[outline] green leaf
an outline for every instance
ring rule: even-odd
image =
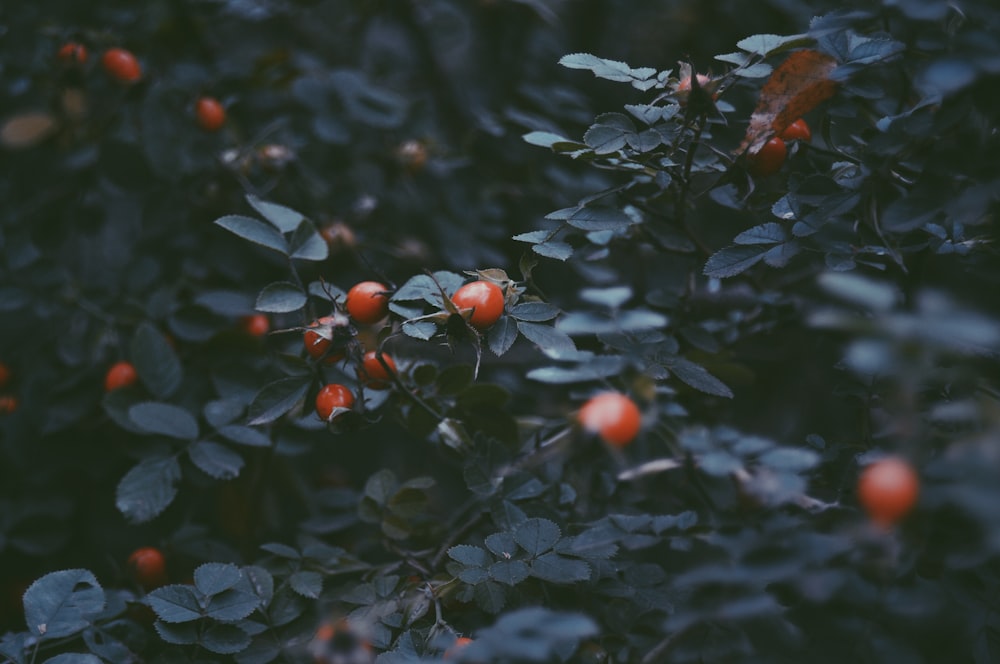
[[[844,273],[827,272],[819,275],[818,280],[820,286],[829,293],[841,299],[866,308],[875,312],[887,312],[902,300],[902,296],[895,287],[886,282],[874,280],[859,275]]]
[[[612,376],[619,375],[625,366],[625,359],[620,356],[597,356],[591,361],[573,368],[555,367],[542,367],[530,370],[526,375],[529,379],[551,384],[563,384],[598,380]]]
[[[584,561],[566,557],[551,552],[543,555],[532,561],[530,572],[532,576],[548,582],[565,584],[586,581],[590,579],[592,568]]]
[[[69,652],[60,654],[45,660],[41,664],[103,664],[103,660],[95,655],[88,653]]]
[[[195,588],[205,596],[212,596],[232,588],[240,582],[242,575],[238,567],[228,563],[204,563],[195,569],[193,577]]]
[[[570,337],[564,333],[550,326],[527,322],[518,321],[518,329],[528,340],[535,344],[544,351],[554,351],[575,350],[576,346]]]
[[[212,596],[206,607],[206,614],[210,617],[223,622],[234,622],[247,617],[260,606],[260,598],[251,592],[247,592],[250,588],[244,589],[239,586]]]
[[[141,430],[146,433],[160,435],[182,440],[195,440],[199,434],[197,422],[193,416],[182,408],[170,404],[158,402],[143,402],[131,406],[128,412],[130,420]]]
[[[217,442],[201,440],[194,443],[187,450],[189,457],[194,465],[211,477],[224,480],[232,479],[238,476],[244,464],[244,459],[240,454]]]
[[[202,647],[211,652],[224,655],[233,655],[246,649],[251,643],[251,636],[237,626],[222,624],[214,624],[204,631],[199,642]]]
[[[175,352],[161,332],[149,322],[143,322],[136,330],[130,345],[130,356],[141,380],[148,390],[159,399],[169,398],[179,387],[183,378],[182,367]]]
[[[806,45],[813,41],[808,36],[803,34],[786,36],[767,34],[758,34],[743,39],[737,43],[737,47],[748,52],[763,56],[767,56],[779,51]]]
[[[764,465],[782,471],[799,473],[814,467],[819,463],[820,459],[819,455],[810,450],[786,447],[777,447],[760,456],[759,462]]]
[[[382,469],[371,476],[367,481],[364,490],[364,495],[373,500],[380,506],[384,506],[393,494],[394,495],[399,485],[398,481],[394,473],[387,469]]]
[[[304,597],[315,599],[319,598],[323,585],[323,578],[321,574],[315,571],[301,570],[292,574],[288,580],[291,587],[295,592]]]
[[[556,307],[546,302],[523,302],[513,306],[510,311],[510,315],[521,321],[536,322],[543,322],[553,319],[558,315],[560,310]]]
[[[251,295],[242,291],[222,290],[208,290],[198,294],[194,299],[195,304],[205,308],[218,315],[228,317],[233,317],[253,313],[253,299]]]
[[[237,444],[254,447],[271,447],[271,440],[267,434],[259,430],[240,425],[228,425],[219,428],[218,433],[225,439]]]
[[[329,247],[326,241],[316,230],[312,223],[304,220],[295,231],[289,241],[291,258],[316,262],[325,260],[329,254]]]
[[[499,582],[509,586],[514,586],[529,577],[530,571],[528,565],[524,562],[520,560],[502,560],[490,565],[489,572],[490,577]]]
[[[583,69],[592,71],[596,77],[619,82],[627,82],[633,79],[630,67],[623,62],[608,60],[587,53],[576,53],[563,56],[559,61],[560,65],[572,69]]]
[[[237,215],[230,215],[217,219],[214,223],[242,238],[259,245],[276,251],[284,255],[288,256],[288,246],[283,236],[273,228],[255,219]]]
[[[486,537],[485,544],[489,550],[497,556],[507,558],[517,553],[518,549],[518,545],[512,534],[508,532],[497,532]]]
[[[542,243],[534,244],[531,248],[533,252],[539,255],[557,260],[564,261],[571,257],[574,252],[573,247],[569,243],[557,241],[550,241]]]
[[[67,569],[48,573],[32,583],[23,594],[23,604],[26,622],[29,632],[38,637],[48,639],[60,639],[76,634],[91,624],[92,619],[105,609],[105,594],[93,573],[84,569]]]
[[[773,222],[769,222],[751,228],[738,234],[733,240],[734,244],[741,245],[774,244],[781,243],[787,240],[787,235],[784,229],[780,224]]]
[[[200,635],[200,631],[198,625],[190,622],[178,624],[172,624],[157,619],[154,623],[154,628],[161,639],[168,643],[176,645],[192,645],[198,642]]]
[[[732,398],[733,394],[730,388],[699,365],[680,357],[675,357],[666,365],[675,376],[691,387],[705,393],[723,397]]]
[[[491,327],[488,333],[487,339],[490,350],[498,357],[506,353],[511,347],[517,338],[518,330],[516,321],[510,315],[502,315],[500,319]]]
[[[181,478],[181,469],[176,457],[146,459],[129,470],[121,479],[116,489],[116,507],[131,523],[143,523],[156,517],[170,505],[177,493],[176,484]]]
[[[572,226],[585,231],[600,231],[604,230],[619,231],[636,222],[619,208],[603,207],[577,207],[575,208],[565,208],[546,215],[546,219],[564,220]]]
[[[175,584],[157,588],[147,595],[146,601],[157,615],[159,619],[167,623],[183,623],[197,620],[202,617],[201,608],[193,589],[190,586]]]
[[[740,274],[760,261],[768,250],[768,247],[752,246],[742,246],[738,245],[725,248],[712,255],[706,263],[703,272],[706,276],[718,278],[726,278]]]
[[[506,596],[503,587],[497,583],[492,581],[486,581],[475,586],[474,595],[475,600],[480,609],[492,614],[498,614],[503,608],[506,601]]]
[[[252,194],[247,194],[246,199],[249,204],[278,230],[282,233],[286,233],[291,232],[298,228],[305,218],[302,214],[290,208],[277,204],[263,200]]]
[[[549,520],[540,518],[530,518],[517,526],[513,533],[514,540],[532,556],[537,556],[553,547],[560,537],[561,532],[557,524]]]
[[[452,547],[448,551],[448,556],[453,560],[469,567],[486,567],[492,562],[487,552],[483,549],[479,547],[470,545],[457,545]]]
[[[553,133],[541,131],[534,131],[523,135],[522,138],[527,143],[541,147],[547,147],[551,148],[553,144],[563,142],[570,142],[568,139]]]
[[[619,128],[605,125],[595,124],[588,129],[585,133],[583,139],[586,145],[594,150],[596,154],[609,154],[617,152],[625,146],[627,142],[627,137],[631,135],[627,132]]]
[[[264,287],[259,294],[255,306],[257,311],[269,313],[285,313],[297,311],[303,308],[307,301],[307,295],[300,290],[296,285],[288,282],[275,282]]]
[[[248,424],[252,426],[270,423],[292,410],[305,396],[311,383],[311,377],[290,377],[275,381],[267,385],[258,392],[249,406],[248,415]]]

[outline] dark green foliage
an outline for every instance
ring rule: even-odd
[[[1000,658],[996,622],[1000,413],[1000,263],[997,258],[1000,13],[990,2],[786,3],[501,0],[358,3],[345,0],[82,2],[46,0],[0,7],[0,198],[0,363],[9,370],[0,404],[0,661],[17,663],[236,662],[410,663],[455,662],[992,662]],[[907,458],[921,478],[917,506],[902,522],[881,529],[868,520],[854,490],[862,467],[889,453]],[[604,390],[625,393],[642,413],[639,434],[619,448],[580,428],[577,411]],[[788,141],[786,161],[764,178],[749,175],[750,153],[787,108],[802,109],[813,141]],[[501,288],[504,312],[487,330],[476,330],[450,297],[479,278]],[[389,314],[383,323],[360,325],[345,313],[347,290],[369,279],[386,284]],[[103,72],[99,56],[111,46],[131,49],[142,64],[143,80],[126,87]],[[150,589],[126,560],[138,547],[156,547],[167,559],[166,585]],[[807,50],[818,65],[798,92],[759,101]],[[324,423],[313,402],[327,383],[346,386],[356,403]],[[204,95],[223,101],[227,122],[217,133],[199,128],[193,106]],[[137,383],[105,394],[102,377],[121,359],[137,369]],[[56,52],[71,40],[89,50],[87,63],[62,63]],[[330,343],[319,359],[305,353],[307,328]],[[248,333],[243,317],[266,314],[267,334]],[[359,372],[370,350],[386,376]]]

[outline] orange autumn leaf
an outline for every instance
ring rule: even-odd
[[[837,65],[834,58],[814,50],[801,50],[793,53],[775,69],[761,91],[758,103],[752,115],[746,135],[737,152],[747,151],[754,154],[774,135],[779,133],[796,120],[833,95],[837,84],[829,77]]]

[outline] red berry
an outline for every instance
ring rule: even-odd
[[[103,67],[108,74],[120,82],[129,84],[134,83],[140,80],[142,76],[141,66],[136,58],[130,51],[119,48],[113,48],[108,50],[103,54],[101,62]]]
[[[640,430],[641,416],[639,409],[629,397],[616,392],[605,392],[592,397],[579,411],[578,418],[583,427],[589,432],[598,434],[605,442],[616,447],[623,447],[632,442]]]
[[[898,457],[888,457],[871,464],[860,474],[857,490],[859,500],[873,521],[879,525],[888,526],[898,521],[908,514],[915,504],[919,493],[919,478],[913,467],[906,461]]]
[[[776,173],[782,167],[787,155],[787,150],[784,141],[779,137],[774,137],[767,141],[764,145],[758,152],[748,155],[748,163],[750,172],[754,175],[760,177],[764,177]]]
[[[338,351],[329,354],[332,343],[333,330],[343,322],[334,316],[327,316],[319,318],[307,327],[316,329],[318,331],[308,330],[304,333],[304,344],[307,352],[313,359],[322,360],[324,364],[333,364],[344,358],[343,353]]]
[[[447,660],[458,654],[458,652],[473,642],[473,639],[466,637],[458,637],[452,645],[452,646],[447,649],[443,655],[443,659]]]
[[[354,403],[354,397],[348,388],[343,385],[337,384],[327,384],[318,392],[315,402],[316,411],[318,416],[325,421],[330,421],[336,408],[350,409]]]
[[[133,385],[138,380],[138,375],[134,367],[130,362],[124,361],[119,361],[110,367],[106,374],[104,383],[105,389],[108,392]]]
[[[127,564],[133,576],[138,584],[148,591],[166,584],[167,578],[164,555],[160,550],[154,547],[142,547],[134,551],[127,559]]]
[[[0,389],[4,388],[9,382],[11,373],[8,367],[4,363],[0,363]]]
[[[57,52],[57,57],[59,61],[65,65],[84,65],[88,58],[88,53],[86,48],[81,44],[74,42],[68,42],[61,46]]]
[[[452,297],[453,303],[460,309],[472,309],[472,313],[468,320],[471,325],[478,330],[484,330],[496,323],[503,314],[505,302],[503,290],[497,284],[487,281],[481,280],[466,284],[457,290]]]
[[[195,108],[196,118],[199,125],[203,130],[211,132],[217,131],[225,124],[226,118],[226,111],[222,104],[214,98],[210,97],[202,97],[196,103]]]
[[[387,287],[383,284],[372,281],[365,281],[357,284],[348,291],[345,305],[348,312],[353,319],[362,324],[373,324],[384,318],[388,313],[388,298],[385,294]]]
[[[12,413],[16,411],[19,405],[17,398],[12,396],[0,396],[0,413]]]
[[[804,120],[800,118],[788,126],[780,133],[780,138],[786,141],[798,141],[811,142],[811,131],[808,125]]]
[[[268,317],[263,314],[252,314],[254,315],[243,316],[240,320],[241,327],[251,336],[260,337],[266,335],[270,330],[270,323]]]
[[[382,358],[389,370],[379,361],[376,351],[370,351],[364,354],[362,365],[357,368],[358,379],[371,389],[386,389],[391,384],[392,374],[398,373],[394,360],[390,355],[383,353]]]

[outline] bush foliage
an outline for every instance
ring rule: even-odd
[[[992,662],[1000,658],[1000,626],[996,621],[1000,455],[998,195],[1000,12],[987,0],[952,3],[918,0],[791,8],[785,3],[512,0],[387,2],[237,0],[79,3],[50,0],[1,8],[0,179],[0,405],[0,656],[7,662],[322,662],[327,664],[430,662]],[[869,463],[889,455],[906,458],[921,478],[918,504],[900,523],[875,524],[858,504],[857,477]],[[628,395],[642,414],[639,436],[610,446],[576,421],[588,398],[609,390]],[[475,325],[450,296],[474,279],[500,287],[504,312],[491,326]],[[385,284],[387,318],[365,326],[346,315],[346,291],[362,280]],[[787,156],[764,170],[757,150],[802,116],[813,139],[787,141]],[[356,402],[322,422],[312,404],[324,384],[346,385]],[[137,55],[142,78],[127,82],[105,70],[102,53],[120,47]],[[125,562],[140,546],[164,553],[166,584]],[[108,392],[104,373],[120,360],[133,364],[137,380]],[[226,113],[220,129],[196,115],[197,101],[218,98]]]

